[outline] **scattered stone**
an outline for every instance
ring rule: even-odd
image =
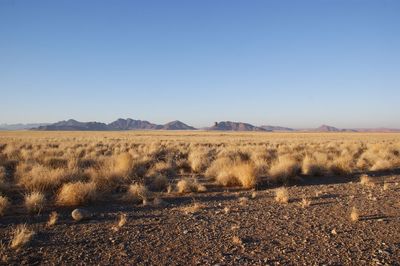
[[[87,210],[79,208],[75,209],[74,209],[71,214],[72,217],[75,221],[79,221],[88,219],[92,218],[92,214]]]

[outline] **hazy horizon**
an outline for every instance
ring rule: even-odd
[[[134,118],[160,124],[178,120],[196,127],[210,126],[214,121],[237,121],[260,125],[270,125],[297,128],[313,128],[324,124],[342,128],[400,128],[400,81],[398,76],[400,72],[400,2],[396,1],[215,1],[151,1],[141,2],[119,1],[0,1],[0,33],[4,41],[0,43],[0,84],[1,102],[0,123],[51,123],[72,118],[81,121],[111,122],[119,118]]]

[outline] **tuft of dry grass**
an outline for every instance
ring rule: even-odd
[[[289,202],[289,195],[288,190],[284,187],[280,187],[275,190],[275,198],[276,202],[286,204]]]
[[[245,188],[253,188],[258,184],[259,180],[255,166],[251,163],[246,162],[236,163],[232,165],[226,165],[221,168],[216,177],[216,182],[224,186],[234,186],[239,185]]]
[[[327,170],[326,165],[328,164],[328,160],[326,155],[321,153],[317,153],[312,156],[308,155],[305,156],[302,163],[302,173],[306,175],[315,176],[321,176],[325,174]]]
[[[117,174],[124,176],[129,175],[129,174],[131,170],[133,161],[132,156],[128,153],[124,153],[117,155],[114,159],[114,169]]]
[[[36,191],[25,195],[24,198],[24,204],[26,209],[31,213],[38,213],[43,209],[45,202],[45,197],[43,193]]]
[[[138,202],[142,201],[143,203],[147,202],[147,200],[151,195],[150,191],[149,191],[145,185],[137,183],[130,185],[126,193],[124,198],[125,200]]]
[[[210,162],[209,152],[210,151],[205,148],[197,148],[190,151],[188,158],[189,163],[193,172],[197,173],[201,173],[203,171],[209,166]]]
[[[35,165],[31,166],[22,164],[17,167],[18,184],[24,188],[29,191],[33,191],[48,192],[56,189],[61,184],[67,180],[71,174],[75,169],[71,169],[61,168],[52,169],[45,167],[41,165]]]
[[[93,182],[87,183],[79,181],[74,183],[67,183],[62,186],[58,193],[57,198],[57,204],[67,206],[75,206],[79,205],[95,200],[98,196],[96,186]]]
[[[373,181],[372,181],[368,175],[362,175],[360,178],[360,184],[363,186],[370,187],[374,187],[375,185]]]
[[[257,192],[255,191],[253,191],[251,195],[252,200],[253,199],[256,199],[257,195]]]
[[[8,198],[4,196],[0,196],[0,217],[4,215],[10,204]]]
[[[275,182],[283,182],[290,179],[294,177],[300,173],[301,167],[300,163],[294,158],[288,155],[286,155],[278,158],[278,160],[273,163],[269,171],[270,181]]]
[[[121,213],[118,217],[118,222],[117,220],[116,226],[115,224],[112,228],[112,230],[116,232],[126,224],[127,220],[127,215],[125,213]]]
[[[224,206],[224,213],[227,214],[230,212],[230,208],[226,206],[225,208]]]
[[[247,197],[241,197],[237,200],[239,200],[239,205],[244,206],[246,206],[248,204],[249,200],[249,198]]]
[[[310,206],[311,204],[311,200],[304,197],[301,202],[301,204],[302,208],[306,208]]]
[[[35,233],[31,230],[28,228],[26,224],[23,224],[18,226],[13,230],[12,234],[13,234],[12,240],[10,246],[13,249],[18,249],[23,247],[29,243],[33,237]]]
[[[193,205],[187,206],[182,208],[182,211],[186,214],[193,214],[197,213],[206,207],[205,206],[205,205],[195,202],[195,203],[191,204]]]
[[[355,207],[353,207],[351,212],[350,214],[350,218],[352,222],[357,222],[359,219],[359,213],[357,208]]]
[[[127,215],[125,213],[121,213],[123,214],[120,214],[119,219],[117,225],[120,228],[124,226],[126,224],[127,220]]]
[[[176,187],[179,193],[202,192],[208,191],[207,190],[207,189],[204,185],[200,184],[194,179],[190,179],[186,178],[187,179],[182,179],[177,182]]]
[[[49,215],[49,219],[46,225],[46,227],[52,227],[57,223],[58,219],[58,213],[54,211]]]
[[[232,239],[232,243],[236,245],[242,245],[243,243],[241,239],[237,236],[233,236]]]
[[[385,182],[384,182],[383,186],[383,190],[385,191],[390,189],[389,183]]]

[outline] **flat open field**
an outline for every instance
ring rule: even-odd
[[[88,132],[28,132],[0,132],[0,264],[57,264],[80,265],[84,264],[117,265],[353,265],[400,265],[400,134],[390,133],[267,133],[182,131]]]

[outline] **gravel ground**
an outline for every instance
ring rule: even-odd
[[[167,206],[139,205],[130,205],[126,203],[111,202],[86,207],[96,215],[93,219],[79,222],[73,221],[70,214],[73,209],[57,209],[60,215],[58,223],[50,229],[45,226],[50,211],[34,216],[27,216],[16,209],[15,214],[2,217],[0,221],[1,253],[2,264],[13,265],[39,264],[48,265],[165,265],[400,265],[400,176],[391,176],[375,177],[376,186],[372,187],[361,186],[357,181],[323,178],[300,185],[288,187],[290,199],[288,204],[275,203],[273,187],[255,191],[216,191],[199,194],[175,195],[162,195]],[[11,237],[11,230],[20,223],[26,223],[37,232],[32,241],[25,247],[14,251],[8,247]],[[128,216],[126,224],[117,230],[115,227],[120,213],[124,213]],[[357,222],[350,221],[350,213],[354,205],[359,210],[360,218]],[[311,199],[311,206],[303,208],[300,203],[303,197]],[[187,208],[195,204],[199,207],[189,214]],[[383,179],[388,184],[388,188],[383,190]]]

